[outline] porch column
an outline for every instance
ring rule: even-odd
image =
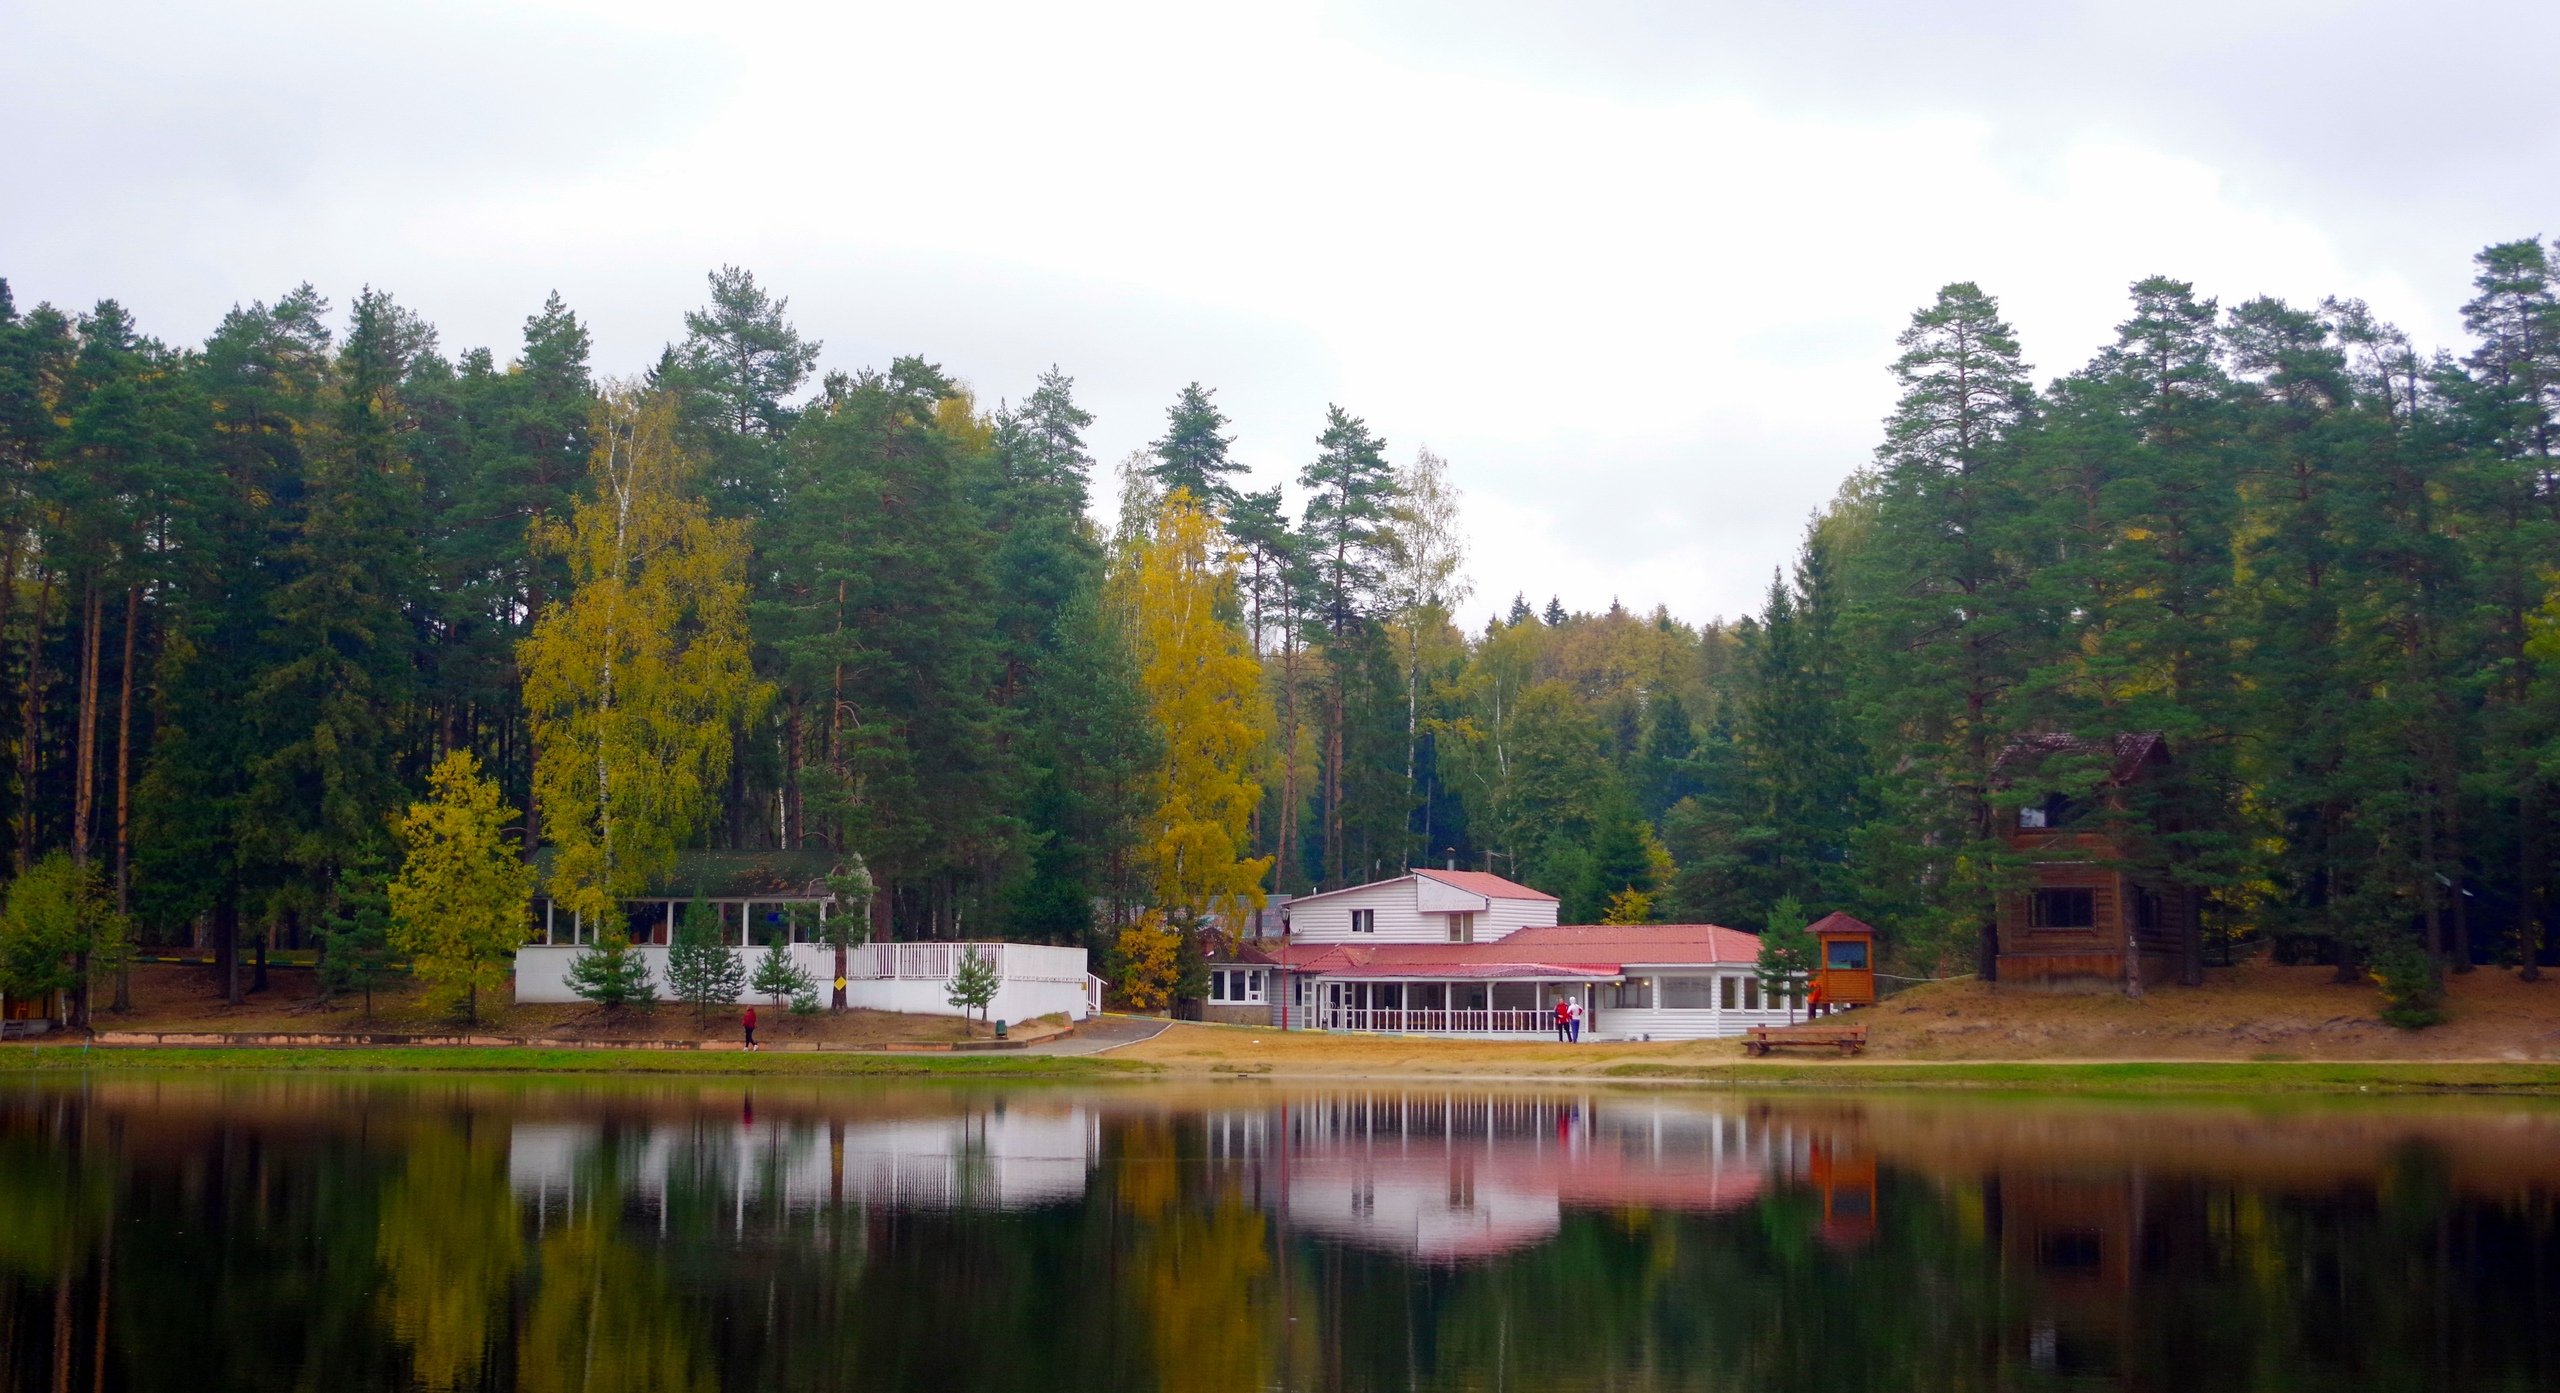
[[[664,902],[664,921],[658,941],[662,944],[671,944],[675,923],[675,905],[673,899]]]

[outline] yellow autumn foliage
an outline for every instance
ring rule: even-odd
[[[1168,923],[1161,911],[1150,909],[1119,931],[1114,944],[1119,967],[1118,987],[1124,1002],[1133,1010],[1158,1010],[1169,1004],[1179,975],[1180,933]]]
[[[410,1349],[414,1379],[430,1393],[479,1387],[511,1288],[524,1264],[521,1219],[507,1178],[504,1136],[469,1136],[441,1128],[424,1133],[409,1150],[403,1173],[383,1196],[376,1251],[385,1279],[379,1296],[393,1334]]]
[[[1144,693],[1164,742],[1165,758],[1149,779],[1153,811],[1140,850],[1154,901],[1178,931],[1193,932],[1214,916],[1237,914],[1263,903],[1262,882],[1272,858],[1250,856],[1250,819],[1262,796],[1255,768],[1270,724],[1258,666],[1236,613],[1234,557],[1221,546],[1215,519],[1179,488],[1164,500],[1149,532],[1126,548],[1114,575],[1115,598],[1129,627]]]
[[[747,619],[747,523],[713,518],[698,491],[700,467],[678,441],[676,409],[669,394],[609,392],[597,406],[589,490],[568,521],[541,529],[536,543],[567,558],[575,588],[565,601],[546,608],[519,649],[526,707],[536,748],[535,793],[545,835],[557,847],[550,888],[562,907],[611,923],[617,903],[672,867],[677,849],[716,805],[732,756],[734,726],[753,719],[771,697],[750,666]]]
[[[448,753],[429,773],[429,800],[411,806],[393,827],[402,855],[400,869],[387,885],[391,945],[408,958],[429,1002],[441,1008],[465,1005],[474,1016],[480,991],[500,991],[511,978],[510,955],[528,936],[535,871],[523,861],[509,829],[518,815],[504,804],[497,782],[485,776],[471,753],[458,750]]]

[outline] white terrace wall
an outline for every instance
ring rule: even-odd
[[[949,979],[961,950],[970,945],[995,960],[1001,985],[985,1014],[992,1019],[1019,1021],[1057,1013],[1078,1021],[1088,1016],[1084,949],[1022,944],[901,943],[858,946],[848,951],[847,1000],[849,1007],[916,1014],[961,1015],[948,1001]],[[568,1003],[581,1000],[568,984],[568,964],[585,949],[531,944],[516,951],[515,998],[519,1003]],[[793,944],[787,951],[819,986],[821,1003],[830,999],[835,949],[824,944]],[[633,948],[649,966],[652,982],[664,997],[668,948],[643,944]],[[765,948],[732,948],[750,975]],[[751,992],[741,992],[739,1003],[770,1004]]]

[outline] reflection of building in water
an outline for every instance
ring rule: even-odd
[[[1013,1208],[1080,1199],[1098,1150],[1098,1119],[1081,1106],[1058,1109],[992,1109],[938,1116],[874,1121],[798,1120],[757,1125],[704,1119],[636,1127],[587,1122],[518,1121],[513,1128],[508,1170],[514,1190],[542,1211],[574,1202],[582,1188],[609,1175],[625,1196],[661,1202],[672,1184],[719,1185],[744,1206],[778,1201],[789,1208],[860,1202],[907,1208],[987,1207]]]
[[[2135,1300],[2146,1225],[2145,1183],[2138,1171],[2081,1173],[2024,1171],[1999,1173],[1984,1181],[1986,1222],[1992,1227],[2003,1271],[2012,1278],[2025,1278],[2032,1297],[2024,1348],[2030,1366],[2048,1374],[2093,1375],[2115,1372],[2125,1339],[2133,1333]]]
[[[1810,1143],[1789,1123],[1686,1107],[1581,1098],[1366,1094],[1294,1100],[1251,1113],[1212,1113],[1206,1121],[1212,1158],[1261,1166],[1265,1201],[1289,1226],[1331,1239],[1426,1260],[1453,1261],[1489,1256],[1543,1241],[1558,1230],[1564,1210],[1637,1207],[1694,1211],[1728,1211],[1758,1198],[1774,1170],[1801,1171]]]

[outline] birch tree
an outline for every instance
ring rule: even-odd
[[[608,393],[598,406],[589,490],[565,521],[536,528],[536,544],[566,556],[573,592],[539,618],[520,650],[526,708],[537,747],[535,788],[556,853],[549,884],[558,904],[615,930],[615,905],[670,869],[680,844],[715,811],[733,752],[730,730],[760,713],[770,694],[750,668],[747,622],[747,536],[744,522],[714,519],[698,494],[698,465],[677,441],[675,407],[668,396],[623,389]]]
[[[1255,770],[1268,723],[1256,665],[1233,614],[1233,561],[1216,543],[1216,521],[1179,487],[1162,502],[1150,537],[1122,557],[1117,588],[1135,638],[1142,685],[1166,750],[1152,783],[1154,811],[1140,853],[1150,872],[1153,898],[1185,933],[1194,933],[1214,915],[1234,916],[1263,902],[1262,882],[1272,858],[1250,856],[1250,817],[1262,794]]]

